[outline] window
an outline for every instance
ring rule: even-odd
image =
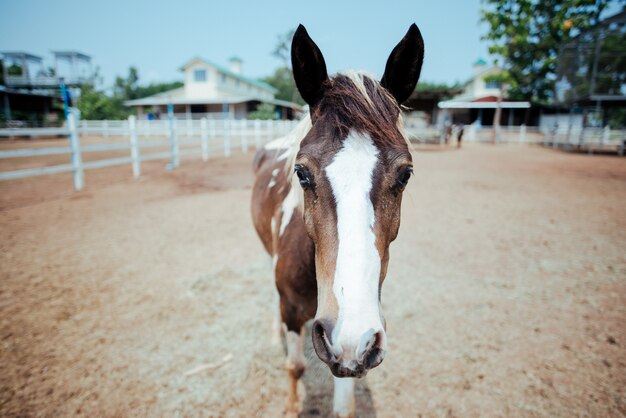
[[[487,82],[486,83],[486,88],[496,89],[500,88],[500,83],[497,81],[492,80]]]
[[[198,70],[194,70],[194,81],[197,82],[205,82],[207,79],[207,74],[206,70],[202,69],[196,69]]]

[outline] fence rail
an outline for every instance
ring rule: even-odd
[[[69,114],[67,127],[53,128],[0,129],[0,137],[47,136],[68,136],[70,146],[5,150],[0,150],[0,159],[54,155],[71,155],[71,163],[59,165],[0,172],[0,180],[5,180],[65,172],[73,172],[74,186],[77,191],[84,187],[84,170],[130,164],[135,178],[141,176],[141,162],[159,159],[169,159],[168,168],[175,168],[179,166],[181,156],[200,154],[204,162],[217,153],[230,156],[234,148],[239,148],[246,153],[251,146],[258,148],[266,143],[289,132],[296,125],[297,121],[275,121],[214,119],[178,120],[171,115],[168,120],[138,120],[132,115],[128,120],[112,121],[76,121],[74,114]],[[129,155],[119,157],[83,162],[81,157],[85,152],[129,151]],[[99,136],[106,140],[111,137],[128,138],[123,142],[110,142],[80,145],[80,135]]]
[[[0,172],[0,181],[63,172],[73,172],[74,186],[78,191],[84,187],[84,170],[119,165],[131,164],[133,177],[141,176],[141,162],[159,159],[169,159],[168,168],[179,167],[181,156],[200,154],[205,162],[213,154],[220,153],[227,157],[231,155],[233,148],[240,148],[244,153],[251,147],[259,148],[264,144],[291,131],[297,121],[276,121],[213,119],[178,119],[172,114],[165,120],[137,120],[133,115],[126,120],[77,121],[72,113],[68,117],[67,126],[58,128],[18,128],[0,129],[0,137],[66,136],[69,140],[69,146],[4,150],[0,150],[0,159],[44,156],[49,155],[70,155],[72,163],[59,165]],[[534,143],[557,148],[587,150],[591,153],[600,149],[612,149],[624,156],[626,144],[626,131],[612,131],[608,129],[564,127],[550,130],[523,126],[501,127],[496,133],[496,142],[511,143]],[[413,142],[443,144],[447,143],[446,132],[435,127],[424,127],[407,121],[405,128],[407,135]],[[479,127],[475,125],[465,125],[463,140],[470,142],[494,142],[493,127]],[[108,151],[129,151],[126,156],[83,162],[82,157],[84,153],[101,152]],[[80,135],[101,137],[106,142],[80,145]],[[461,126],[453,128],[450,140],[454,142]]]

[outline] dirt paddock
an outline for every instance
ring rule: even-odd
[[[184,160],[180,170],[165,172],[162,161],[145,164],[141,180],[131,180],[129,166],[86,172],[86,192],[72,193],[69,174],[0,183],[0,415],[10,417],[280,417],[287,391],[282,347],[270,344],[271,319],[275,308],[271,264],[255,234],[249,216],[252,153],[202,163],[196,159]],[[389,270],[382,297],[389,338],[388,356],[357,387],[357,408],[359,417],[611,417],[626,416],[626,160],[617,157],[577,155],[536,147],[506,146],[469,146],[461,150],[425,151],[415,153],[415,175],[405,193],[400,234],[392,246]],[[332,378],[308,345],[303,417],[328,416],[331,408]]]

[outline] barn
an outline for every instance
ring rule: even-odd
[[[184,75],[184,86],[151,96],[139,99],[126,101],[125,105],[136,107],[138,117],[145,117],[150,114],[157,117],[167,111],[167,105],[173,105],[174,113],[182,114],[189,118],[207,117],[217,119],[246,119],[250,112],[254,111],[259,104],[266,103],[275,106],[278,119],[293,119],[296,114],[302,110],[300,105],[275,98],[276,89],[262,81],[247,77],[242,74],[242,59],[233,56],[229,61],[229,68],[224,67],[205,59],[196,57],[191,59],[180,68]]]

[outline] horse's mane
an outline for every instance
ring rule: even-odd
[[[334,131],[333,138],[345,139],[351,129],[370,136],[376,145],[385,146],[411,146],[404,132],[400,107],[388,91],[372,76],[362,71],[348,70],[335,76],[327,81],[323,98],[315,108],[314,113],[326,127]],[[268,144],[270,148],[281,149],[278,160],[284,160],[290,170],[294,163],[302,141],[312,128],[310,112],[306,112],[305,116],[291,132],[285,136]]]
[[[341,140],[346,138],[351,129],[370,136],[376,145],[389,147],[400,146],[412,147],[404,132],[400,107],[388,91],[373,77],[362,71],[349,70],[338,74],[327,82],[323,98],[315,108],[315,114],[326,128],[333,130],[332,137]],[[303,140],[312,129],[311,113],[307,111],[296,127],[285,136],[269,142],[264,148],[276,151],[276,161],[284,161],[283,175],[287,176],[290,187],[289,194],[294,193],[296,204],[301,208],[303,204],[302,189],[297,185],[298,180],[292,171]]]
[[[394,146],[403,146],[407,143],[402,128],[400,107],[388,91],[372,76],[362,71],[349,70],[338,74],[327,82],[323,97],[315,108],[315,116],[319,118],[322,124],[333,131],[332,138],[345,139],[351,130],[370,136],[376,145],[385,147]]]

